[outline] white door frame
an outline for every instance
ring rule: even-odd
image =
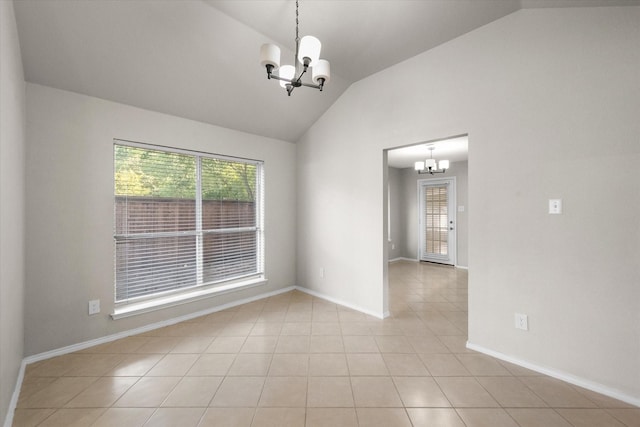
[[[448,248],[449,256],[448,260],[443,260],[443,264],[450,264],[453,266],[457,266],[457,223],[456,214],[457,210],[456,187],[456,176],[423,179],[417,180],[417,196],[418,224],[419,234],[417,259],[420,261],[423,260],[423,237],[419,237],[423,234],[423,225],[424,219],[423,215],[424,209],[424,199],[421,195],[423,186],[436,184],[441,184],[445,183],[449,184],[448,196],[449,216],[449,220],[453,222],[453,229],[448,234]]]

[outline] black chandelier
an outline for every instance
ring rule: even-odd
[[[317,38],[312,36],[304,36],[301,40],[299,37],[298,0],[296,0],[296,34],[295,38],[296,46],[296,50],[294,60],[295,65],[286,65],[280,66],[280,48],[274,44],[268,43],[262,45],[260,56],[260,64],[266,67],[267,74],[267,78],[279,80],[282,87],[286,89],[288,96],[290,96],[294,88],[304,86],[314,88],[322,91],[324,86],[330,79],[330,65],[328,61],[320,58],[321,44]],[[310,66],[312,69],[312,83],[304,82],[302,80],[303,75],[307,72]],[[274,74],[277,69],[278,73]]]
[[[441,160],[437,164],[435,159],[433,159],[433,151],[435,147],[429,145],[428,149],[430,150],[430,158],[422,161],[415,162],[414,168],[418,174],[430,174],[432,175],[440,173],[445,173],[449,166],[449,160]]]

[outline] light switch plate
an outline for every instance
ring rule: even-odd
[[[549,214],[561,214],[562,212],[562,200],[560,199],[549,199]]]
[[[464,212],[465,210],[465,206],[461,205],[459,206],[458,207],[458,212]]]
[[[525,314],[519,313],[515,313],[515,327],[518,329],[524,330],[528,330],[528,316]]]

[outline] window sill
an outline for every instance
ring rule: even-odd
[[[199,289],[167,297],[149,300],[143,302],[124,305],[120,307],[115,308],[111,316],[112,320],[117,320],[166,308],[193,302],[204,299],[238,290],[245,289],[265,284],[269,281],[264,277],[260,277],[240,282],[235,282],[230,284],[213,287],[205,289]]]

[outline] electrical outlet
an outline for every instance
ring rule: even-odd
[[[393,250],[395,250],[395,245],[396,244],[392,243],[391,248]]]
[[[528,329],[528,318],[527,314],[515,313],[515,328],[527,331]]]
[[[90,315],[94,315],[100,313],[100,300],[91,300],[89,301],[89,305],[88,314]]]
[[[325,277],[325,273],[324,268],[320,268],[320,278],[324,278]]]

